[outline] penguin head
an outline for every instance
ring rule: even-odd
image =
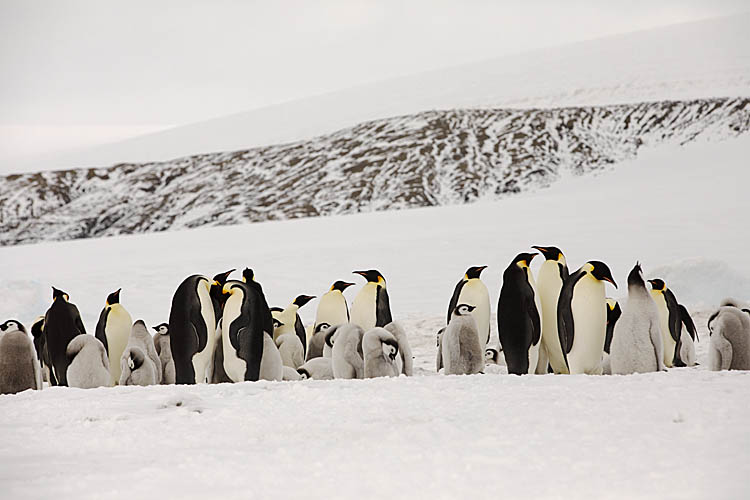
[[[65,292],[54,287],[52,287],[53,293],[53,303],[56,299],[60,298],[68,303],[69,299],[69,295]]]
[[[532,246],[531,248],[538,250],[545,258],[545,260],[550,261],[554,261],[566,264],[565,258],[562,252],[558,247],[552,246]]]
[[[106,304],[107,306],[115,304],[117,304],[121,301],[119,296],[121,291],[121,288],[115,291],[110,294],[109,294],[106,300]]]
[[[299,368],[297,371],[299,374],[302,380],[310,379],[311,378],[310,374],[308,370],[304,368]]]
[[[26,329],[19,321],[15,320],[8,320],[1,324],[0,325],[0,331],[4,333],[8,332],[19,331],[26,333]]]
[[[663,293],[666,289],[666,285],[664,281],[660,279],[656,278],[658,279],[651,279],[647,281],[652,285],[652,290],[656,291],[661,292]]]
[[[333,348],[334,342],[334,337],[337,330],[337,328],[329,328],[325,330],[325,344],[329,346],[327,347]]]
[[[243,282],[238,281],[234,280],[230,280],[223,284],[222,289],[221,287],[222,294],[226,294],[230,295],[238,291],[242,291],[243,287],[245,286]]]
[[[460,304],[456,306],[454,313],[457,316],[465,316],[470,315],[473,310],[477,308],[474,306],[466,304]]]
[[[627,279],[628,287],[634,286],[638,287],[640,286],[645,288],[645,282],[643,277],[642,269],[638,261],[632,269],[629,274]]]
[[[600,261],[593,260],[588,262],[584,266],[584,270],[588,273],[594,278],[599,281],[606,281],[612,284],[616,289],[618,284],[616,284],[609,268],[606,264]]]
[[[284,323],[283,323],[276,318],[273,318],[273,328],[276,329],[282,327],[280,326],[284,326]]]
[[[493,348],[487,348],[485,351],[485,360],[486,362],[495,363],[495,365],[498,361],[498,358],[499,354],[498,350]]]
[[[514,258],[512,263],[521,268],[527,268],[530,264],[533,259],[537,254],[535,253],[520,253]]]
[[[301,295],[299,295],[294,299],[293,304],[300,308],[315,298],[317,298],[315,296]]]
[[[470,279],[479,279],[481,274],[483,270],[487,268],[489,266],[473,266],[475,267],[471,267],[466,271],[465,275],[465,279],[469,280]]]
[[[385,357],[391,361],[391,362],[395,361],[397,355],[399,350],[398,343],[395,339],[391,338],[387,338],[382,340],[382,349]]]
[[[343,293],[345,289],[349,287],[354,285],[354,283],[342,281],[340,280],[338,281],[337,281],[331,286],[330,291],[338,290],[339,291]]]
[[[166,323],[162,323],[160,324],[152,327],[158,334],[162,335],[166,335],[169,333],[168,328],[168,324]]]
[[[248,283],[254,281],[254,273],[253,269],[249,268],[245,268],[242,273],[242,281]]]
[[[221,287],[226,283],[230,274],[235,271],[235,269],[231,269],[231,270],[215,275],[213,279],[214,280],[214,284]]]
[[[373,270],[361,271],[355,271],[352,273],[362,275],[369,283],[374,283],[379,284],[385,286],[385,279],[379,271],[372,269]]]
[[[329,329],[331,325],[327,323],[323,322],[315,326],[315,328],[313,334],[316,334],[320,332],[323,332]]]

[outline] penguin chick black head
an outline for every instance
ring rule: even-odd
[[[512,263],[516,264],[519,267],[528,267],[533,259],[537,254],[535,253],[520,253],[513,259]]]
[[[546,260],[557,261],[565,261],[564,256],[562,252],[558,247],[552,246],[534,246],[530,247],[537,250],[544,256]]]
[[[485,351],[485,360],[486,362],[497,363],[498,361],[499,352],[496,349],[492,348],[487,348]]]
[[[347,288],[354,285],[354,283],[342,281],[340,280],[338,281],[337,281],[331,286],[330,291],[337,290],[342,292]]]
[[[616,289],[618,284],[616,284],[609,268],[606,264],[600,261],[593,260],[586,263],[587,271],[596,279],[600,281],[606,281],[611,283]]]
[[[361,271],[353,271],[354,274],[358,274],[364,277],[368,282],[381,284],[385,284],[385,279],[379,271],[372,269],[373,270]]]
[[[645,288],[645,282],[643,278],[642,269],[638,261],[632,269],[629,274],[627,279],[628,287],[641,287]]]
[[[651,284],[653,290],[658,291],[662,291],[662,292],[666,290],[666,285],[664,281],[660,279],[656,278],[658,279],[651,279],[647,281]]]
[[[476,310],[476,306],[472,306],[467,304],[459,304],[455,309],[454,314],[457,316],[465,316],[471,314],[471,313],[475,308]]]
[[[488,267],[489,266],[473,266],[475,267],[471,267],[466,271],[465,275],[465,279],[479,279],[482,271]]]
[[[386,358],[390,359],[391,361],[395,361],[395,359],[398,354],[399,346],[398,348],[398,343],[395,339],[387,338],[382,341],[382,349],[384,354]]]
[[[310,374],[308,370],[304,368],[299,368],[297,371],[301,377],[302,380],[310,379],[311,378]]]
[[[168,330],[168,324],[166,323],[162,323],[160,324],[152,327],[156,332],[162,335],[165,335],[169,333]]]
[[[235,269],[231,269],[231,270],[215,275],[213,279],[215,284],[218,284],[219,286],[223,286],[226,282],[230,274],[235,271]]]
[[[118,304],[120,300],[119,295],[121,291],[121,288],[116,291],[109,294],[106,300],[106,305],[109,305]]]
[[[317,298],[315,296],[301,295],[299,295],[294,299],[293,304],[297,305],[299,309],[300,308],[315,298]]]
[[[275,318],[273,318],[273,328],[275,329],[279,328],[284,325],[282,322]]]
[[[328,323],[323,322],[315,326],[314,333],[318,333],[325,330],[329,329],[331,325]]]
[[[66,301],[69,301],[69,295],[65,292],[54,287],[52,287],[53,293],[53,301],[59,298],[61,298]]]
[[[325,339],[325,343],[331,348],[333,347],[334,341],[333,336],[334,338],[335,330],[329,331],[330,330],[329,328],[326,332]]]
[[[8,332],[16,331],[17,330],[26,333],[26,329],[19,321],[10,319],[6,321],[0,325],[0,329],[3,333]]]

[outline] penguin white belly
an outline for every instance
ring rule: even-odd
[[[274,341],[270,335],[264,334],[264,340],[263,351],[260,368],[259,380],[279,381],[283,380],[283,366],[280,353]]]
[[[567,355],[570,374],[601,374],[601,362],[606,332],[606,312],[604,284],[587,275],[576,284],[571,304],[574,326],[574,337],[572,349]]]
[[[558,374],[567,374],[568,370],[561,348],[557,325],[557,307],[562,284],[562,280],[557,262],[551,261],[545,261],[540,270],[537,288],[541,302],[542,320],[542,341],[545,347],[549,362],[554,372]]]
[[[321,299],[316,314],[315,325],[326,323],[333,326],[348,322],[346,300],[343,294],[338,291],[333,291],[325,294]]]
[[[694,342],[686,328],[685,329],[684,324],[681,328],[681,338],[680,359],[688,366],[694,366],[696,362],[696,358]]]
[[[216,340],[216,322],[214,314],[213,304],[208,290],[205,286],[199,285],[197,291],[200,303],[202,317],[206,326],[207,342],[203,350],[193,355],[192,362],[195,373],[195,383],[210,383],[213,367],[212,363]]]
[[[232,322],[240,315],[240,311],[243,299],[241,294],[232,294],[228,299],[224,307],[224,315],[221,321],[222,350],[223,354],[223,364],[225,372],[233,382],[240,382],[244,381],[247,365],[246,361],[237,356],[236,350],[232,345],[229,338],[229,332]]]
[[[664,362],[665,366],[670,368],[673,367],[674,351],[675,351],[676,343],[671,335],[669,327],[669,313],[665,298],[663,293],[656,293],[652,292],[652,296],[659,312],[660,323],[660,327],[662,335],[664,354]]]
[[[105,327],[105,333],[107,340],[107,347],[112,385],[118,384],[121,376],[121,367],[120,360],[128,342],[133,325],[131,316],[124,307],[118,304],[113,304],[110,308]]]
[[[354,299],[351,311],[351,322],[361,327],[363,330],[368,331],[375,327],[377,319],[376,313],[377,303],[377,285],[372,283],[367,283]]]
[[[274,329],[273,336],[274,341],[281,335],[289,333],[296,335],[295,325],[298,308],[294,303],[282,311],[275,311],[271,313],[273,317],[281,322],[282,326]]]
[[[475,309],[471,313],[477,324],[477,331],[480,344],[483,352],[486,347],[490,331],[490,303],[488,290],[482,281],[478,279],[470,279],[463,286],[459,295],[457,304],[465,304],[475,306]]]

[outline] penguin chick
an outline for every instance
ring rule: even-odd
[[[283,366],[290,367],[295,370],[304,364],[303,347],[298,337],[293,333],[287,333],[276,338],[275,342],[281,356]]]
[[[499,364],[499,350],[494,348],[487,348],[485,351],[485,364]]]
[[[323,322],[315,325],[313,332],[309,340],[306,358],[308,360],[323,356],[323,352],[325,344],[325,338],[327,331],[332,326],[328,323]]]
[[[681,333],[679,345],[679,359],[688,367],[696,365],[696,355],[694,342],[699,341],[697,330],[688,310],[683,305],[678,304],[681,322]]]
[[[319,357],[309,360],[297,370],[302,379],[331,380],[334,378],[331,358]]]
[[[399,348],[397,340],[386,328],[377,327],[370,330],[364,334],[362,342],[362,348],[364,356],[364,378],[387,377],[397,377],[400,372],[396,361],[399,354]]]
[[[0,394],[14,394],[29,389],[41,389],[41,371],[32,340],[21,323],[15,320],[9,320],[0,325]]]
[[[484,365],[484,352],[478,341],[476,320],[471,314],[475,306],[460,303],[456,308],[450,322],[443,333],[441,343],[443,361],[445,368],[444,372],[446,375],[473,374],[482,372]]]
[[[146,355],[154,366],[154,370],[156,375],[156,380],[155,384],[160,384],[162,376],[161,365],[161,361],[156,351],[153,339],[149,333],[147,328],[143,320],[138,320],[133,324],[130,335],[128,340],[127,347],[136,346],[140,348]]]
[[[289,366],[284,365],[283,368],[283,376],[282,381],[292,381],[301,380],[302,378],[299,372],[295,369]]]
[[[360,379],[364,378],[364,366],[362,344],[364,330],[356,324],[350,323],[341,326],[334,332],[332,351],[332,361],[333,371],[335,378],[350,379]]]
[[[333,347],[337,332],[339,327],[344,325],[337,325],[327,329],[325,333],[323,351],[323,357],[328,358],[332,358],[332,353]]]
[[[121,377],[119,383],[121,385],[134,385],[145,386],[158,384],[157,379],[156,365],[139,346],[129,344],[123,353],[121,360]]]
[[[446,327],[442,327],[437,333],[436,338],[437,351],[436,362],[436,371],[439,372],[444,366],[442,352],[442,338],[445,331]]]
[[[167,323],[162,323],[152,328],[157,332],[153,337],[155,348],[161,364],[162,372],[162,376],[161,385],[167,385],[175,384],[175,370],[174,361],[172,357],[169,332]]]
[[[750,314],[738,308],[731,306],[722,306],[709,318],[708,325],[710,337],[709,354],[709,369],[714,371],[727,370],[750,370]]]
[[[407,335],[401,324],[394,321],[385,326],[385,329],[391,333],[398,343],[399,361],[399,372],[407,376],[413,376],[413,363],[414,359]]]
[[[66,352],[70,362],[67,371],[67,378],[69,386],[84,389],[112,386],[112,381],[109,366],[109,357],[101,341],[92,335],[77,335],[68,345]]]

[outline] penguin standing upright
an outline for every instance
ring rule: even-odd
[[[666,283],[662,280],[657,278],[648,280],[652,287],[651,294],[659,312],[661,324],[660,325],[663,339],[664,355],[664,364],[670,368],[674,366],[679,354],[677,347],[680,339],[681,327],[681,323],[679,306],[675,297],[671,290],[667,288]],[[685,366],[679,362],[678,365]]]
[[[569,374],[602,374],[601,364],[606,334],[606,312],[605,281],[617,286],[607,265],[600,261],[589,261],[565,280],[558,303],[558,333]]]
[[[112,386],[108,355],[101,341],[90,335],[79,335],[72,340],[67,348],[67,354],[70,360],[67,372],[67,378],[69,386],[83,389]]]
[[[352,379],[360,379],[364,378],[364,364],[362,344],[364,333],[361,327],[353,323],[349,323],[344,325],[340,325],[333,334],[332,359],[332,365],[333,373],[335,378]]]
[[[351,322],[357,325],[364,330],[367,331],[377,326],[382,327],[392,322],[392,318],[385,279],[379,271],[373,269],[366,271],[356,271],[352,272],[362,276],[368,281],[357,294],[352,304],[351,313]]]
[[[467,375],[480,373],[485,365],[485,356],[477,335],[477,323],[472,313],[476,306],[465,304],[457,304],[450,321],[443,331],[439,335],[439,347],[440,357],[438,361],[438,369],[443,362],[445,368],[444,373],[448,375]]]
[[[347,288],[355,284],[339,280],[334,283],[326,293],[322,295],[318,303],[312,337],[308,341],[307,359],[311,359],[315,357],[322,356],[322,350],[318,353],[317,345],[312,353],[312,338],[323,329],[319,327],[324,324],[328,327],[337,325],[349,322],[350,317],[346,297],[342,294]],[[323,342],[318,342],[320,349],[322,349]]]
[[[728,370],[750,370],[750,310],[736,307],[728,301],[724,301],[719,309],[708,319],[708,326],[710,338],[708,357],[709,369],[713,371]]]
[[[53,287],[53,302],[45,315],[43,336],[48,358],[51,364],[51,371],[50,376],[52,385],[58,385],[67,386],[67,370],[69,363],[66,353],[67,347],[70,342],[75,336],[86,333],[78,309],[74,304],[70,303],[68,294]]]
[[[392,334],[384,328],[380,327],[376,327],[365,333],[362,339],[362,345],[364,369],[364,378],[389,377],[399,377],[400,370],[397,364],[397,358],[399,354],[398,342]]]
[[[227,297],[223,292],[223,287],[231,273],[235,271],[235,269],[231,269],[231,270],[215,275],[210,290],[210,294],[214,311],[214,317],[218,323],[222,317],[222,311],[227,298]],[[217,327],[216,331],[218,332],[221,330]]]
[[[0,394],[12,394],[29,389],[42,390],[41,371],[32,340],[21,323],[15,320],[9,320],[0,325]]]
[[[490,301],[488,289],[479,276],[487,266],[475,266],[469,268],[462,279],[456,285],[448,307],[447,321],[446,324],[449,324],[458,304],[463,304],[473,306],[471,314],[476,320],[480,346],[483,352],[490,338]]]
[[[307,334],[302,321],[298,313],[299,309],[315,298],[315,296],[303,295],[299,295],[287,307],[282,310],[275,308],[271,310],[273,318],[277,319],[280,324],[278,328],[274,327],[273,336],[274,341],[280,336],[289,333],[296,335],[302,344],[303,352],[303,356],[306,352],[307,340]]]
[[[170,334],[170,345],[175,366],[175,380],[177,384],[190,384],[210,382],[213,371],[212,363],[215,344],[215,336],[216,320],[214,316],[214,309],[210,294],[211,283],[205,276],[193,275],[185,279],[178,287],[173,298],[169,318],[168,327]]]
[[[102,343],[109,358],[108,364],[113,385],[119,384],[121,367],[120,359],[129,339],[133,323],[130,315],[120,302],[120,295],[121,289],[108,295],[95,329],[95,337]]]
[[[167,323],[162,323],[152,328],[157,332],[153,338],[155,348],[161,362],[162,374],[161,385],[175,384],[175,372],[174,361],[172,357],[168,327]]]
[[[499,337],[508,369],[508,373],[513,374],[535,373],[537,367],[543,322],[541,314],[541,305],[529,264],[536,254],[532,253],[521,253],[516,256],[503,274],[503,281],[498,302],[498,309],[497,316]]]
[[[557,310],[559,295],[565,280],[569,276],[569,272],[565,257],[560,249],[554,246],[531,246],[541,252],[545,259],[538,272],[536,284],[542,308],[542,344],[546,352],[549,364],[553,372],[559,374],[568,372],[560,344],[557,328]]]

